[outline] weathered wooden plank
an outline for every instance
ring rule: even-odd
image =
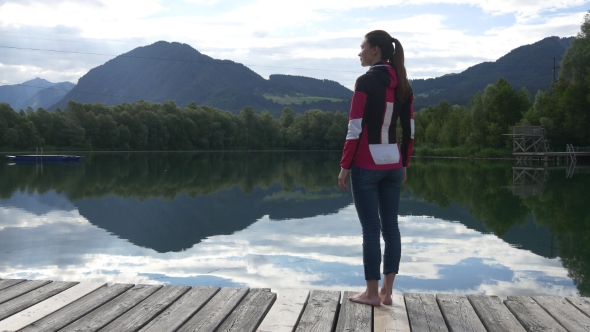
[[[89,282],[83,282],[70,288],[37,304],[7,318],[7,319],[0,321],[0,330],[14,331],[19,330],[40,319],[79,299],[84,296],[106,285],[105,283]]]
[[[44,280],[36,280],[32,281],[26,281],[0,291],[0,304],[8,301],[19,296],[50,283],[52,281]]]
[[[185,293],[191,289],[187,286],[165,286],[127,312],[100,330],[100,331],[119,332],[136,332],[152,319],[166,309],[175,301]]]
[[[108,324],[112,321],[126,312],[161,288],[162,286],[138,285],[132,288],[88,314],[83,316],[64,328],[59,331],[61,332],[68,332],[97,331]]]
[[[450,332],[486,332],[486,330],[476,313],[465,296],[453,294],[437,294],[437,303],[438,303]]]
[[[220,289],[219,287],[195,287],[188,292],[175,302],[167,309],[141,329],[142,332],[152,332],[175,331],[207,303]]]
[[[305,308],[297,327],[296,331],[301,332],[331,331],[334,328],[336,316],[340,301],[341,293],[337,291],[327,291],[313,290],[310,295],[307,306]]]
[[[589,298],[581,297],[567,297],[566,300],[576,307],[578,310],[582,311],[585,315],[590,317],[590,300]]]
[[[553,296],[536,296],[531,297],[556,320],[569,331],[590,331],[590,318],[576,308],[563,297]]]
[[[67,282],[55,281],[48,284],[11,300],[0,305],[0,321],[42,301],[55,295],[71,287],[75,286],[78,282]]]
[[[449,331],[436,301],[436,297],[432,294],[406,293],[404,297],[411,329],[413,331],[437,331],[446,332]]]
[[[501,299],[496,296],[474,295],[469,295],[468,299],[475,311],[486,328],[488,332],[503,332],[507,331],[516,332],[527,332],[520,323],[504,305]]]
[[[353,296],[359,292],[344,291],[343,300],[339,312],[336,328],[336,332],[352,331],[371,332],[372,328],[372,318],[373,310],[372,306],[356,303],[348,300],[348,297]]]
[[[525,329],[530,332],[544,331],[549,332],[566,332],[566,330],[530,297],[526,296],[509,296],[505,302],[507,307],[514,315]]]
[[[253,289],[248,293],[240,303],[224,321],[218,329],[218,331],[231,332],[254,332],[276,299],[276,293],[273,293],[265,289]]]
[[[309,290],[301,290],[287,289],[285,290],[276,290],[277,295],[277,299],[258,328],[257,327],[257,332],[292,332],[297,324],[302,314],[309,297]]]
[[[213,331],[214,331],[249,292],[249,288],[222,288],[211,300],[188,321],[177,331],[179,332]]]
[[[30,332],[55,331],[64,327],[107,302],[133,287],[133,284],[113,284],[99,289],[75,301],[47,316],[24,328],[21,332]]]
[[[373,307],[374,313],[374,332],[410,332],[410,327],[405,302],[402,293],[393,293],[392,298],[393,302],[392,305],[384,305]]]
[[[1,290],[23,282],[27,280],[23,279],[3,279],[1,280],[0,281],[0,290]]]

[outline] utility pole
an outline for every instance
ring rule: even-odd
[[[553,68],[552,66],[553,74],[553,80],[550,86],[549,92],[551,96],[552,94],[553,96],[553,87],[556,82],[557,82],[557,78],[556,73],[557,75],[556,69],[558,69],[561,67],[557,66],[556,65],[556,58],[553,58]]]
[[[557,82],[556,73],[556,69],[558,69],[561,67],[557,66],[556,65],[556,58],[553,58],[553,83]]]

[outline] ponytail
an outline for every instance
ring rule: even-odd
[[[392,41],[394,45],[394,52],[389,59],[389,63],[391,64],[396,71],[398,80],[397,95],[403,103],[411,96],[411,87],[407,78],[407,74],[404,62],[405,62],[404,50],[398,39],[392,38]]]
[[[367,42],[372,46],[378,46],[381,50],[382,60],[387,60],[395,70],[398,78],[398,86],[396,90],[396,95],[403,103],[411,97],[412,91],[407,75],[404,62],[405,62],[403,48],[399,40],[390,36],[386,31],[380,30],[374,30],[365,35]]]

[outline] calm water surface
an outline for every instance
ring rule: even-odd
[[[85,157],[83,163],[74,165],[9,165],[4,160],[0,165],[0,278],[14,278],[145,283],[321,289],[362,289],[364,284],[362,263],[361,228],[349,193],[336,188],[340,153],[182,153],[92,154]],[[513,169],[513,162],[457,161],[413,159],[402,195],[400,210],[400,228],[402,236],[402,263],[394,287],[401,292],[445,292],[498,295],[590,295],[590,249],[586,238],[590,231],[590,201],[587,197],[590,175],[581,166],[569,179],[567,170],[533,170]]]

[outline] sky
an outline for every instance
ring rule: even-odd
[[[291,1],[257,0],[0,0],[0,85],[21,83],[39,76],[52,82],[70,81],[74,83],[91,69],[135,48],[162,40],[186,43],[202,53],[218,59],[227,59],[244,64],[266,79],[271,74],[287,74],[334,80],[349,88],[353,87],[356,77],[365,72],[357,57],[364,34],[378,28],[387,31],[401,42],[405,50],[406,66],[410,79],[437,77],[451,73],[458,73],[478,63],[495,60],[517,47],[533,43],[550,36],[568,37],[577,35],[584,16],[590,8],[590,0],[377,0],[370,1],[350,0],[305,0]]]

